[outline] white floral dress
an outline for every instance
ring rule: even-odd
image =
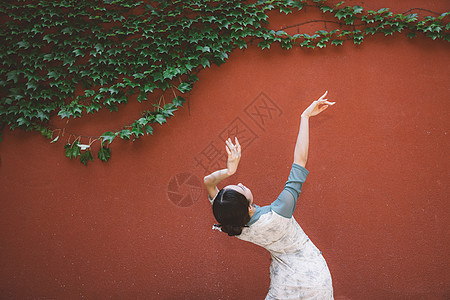
[[[333,299],[333,292],[331,275],[323,255],[310,240],[292,215],[302,186],[308,174],[308,170],[294,163],[284,189],[279,196],[271,205],[257,208],[248,225],[237,238],[254,243],[267,249],[271,254],[272,261],[270,267],[270,287],[266,299]]]

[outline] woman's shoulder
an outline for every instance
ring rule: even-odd
[[[253,223],[249,223],[247,227],[243,228],[241,235],[237,236],[241,239],[263,245],[269,244],[283,236],[285,232],[289,227],[291,222],[291,218],[286,218],[278,214],[272,210],[271,211],[269,206],[269,210],[265,213],[260,215]]]
[[[280,215],[273,210],[272,209],[271,205],[261,207],[257,207],[254,214],[251,219],[247,225],[251,227],[255,225],[259,227],[272,226],[276,225],[273,223],[281,223],[289,221],[289,218],[284,217]]]

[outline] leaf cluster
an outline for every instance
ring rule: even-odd
[[[190,92],[198,78],[195,74],[213,64],[220,65],[226,61],[230,52],[235,48],[244,49],[255,40],[260,48],[265,49],[276,43],[286,50],[296,46],[311,48],[323,48],[329,45],[342,45],[346,39],[360,45],[366,36],[381,33],[388,35],[406,30],[411,38],[421,32],[430,38],[449,40],[448,12],[439,16],[420,19],[417,14],[394,14],[387,9],[365,12],[362,6],[343,6],[344,1],[330,7],[322,0],[261,0],[251,3],[234,0],[174,0],[170,1],[160,0],[151,2],[130,0],[66,0],[56,1],[34,0],[12,0],[0,3],[0,14],[5,21],[0,28],[0,38],[5,42],[0,44],[0,126],[8,125],[10,129],[37,130],[50,139],[49,121],[54,116],[70,119],[107,109],[113,112],[131,99],[139,101],[156,101],[156,93],[173,90],[173,100],[161,107],[158,103],[153,110],[143,112],[138,119],[118,130],[106,132],[99,137],[103,145],[97,156],[104,161],[110,159],[110,148],[105,147],[116,138],[131,140],[153,133],[154,124],[164,124],[186,100],[178,94],[186,94]],[[274,10],[288,14],[308,6],[318,7],[327,19],[323,22],[336,24],[336,29],[290,35],[284,30],[275,31],[268,29],[268,12]],[[73,144],[65,147],[67,157],[73,158],[82,157],[81,161],[86,164],[93,157],[89,150],[79,154]]]

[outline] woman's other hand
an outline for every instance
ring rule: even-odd
[[[326,109],[331,105],[335,105],[335,102],[330,102],[326,99],[325,98],[327,94],[327,90],[319,99],[315,101],[303,112],[301,116],[304,117],[311,117],[316,115],[320,113]]]
[[[241,156],[241,147],[238,141],[237,137],[235,137],[235,144],[233,144],[231,138],[229,138],[226,142],[226,150],[228,155],[227,164],[228,175],[232,175],[236,172]]]

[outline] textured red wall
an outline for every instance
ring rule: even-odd
[[[336,299],[448,299],[450,295],[450,212],[448,207],[450,106],[449,97],[449,43],[419,37],[412,40],[398,34],[392,37],[374,36],[357,46],[347,41],[340,48],[283,50],[276,46],[264,51],[253,46],[232,52],[227,63],[202,71],[187,104],[153,136],[130,142],[114,141],[109,163],[91,162],[88,167],[64,157],[63,141],[53,144],[38,134],[5,130],[0,147],[1,162],[0,171],[0,295],[2,299],[46,298],[57,299],[85,298],[92,299],[264,299],[269,283],[269,254],[264,249],[211,230],[214,219],[200,183],[207,170],[223,165],[223,138],[237,133],[244,147],[239,173],[223,184],[242,182],[252,189],[257,204],[267,205],[278,195],[288,175],[301,111],[327,89],[330,99],[338,103],[322,115],[311,119],[310,157],[307,167],[310,171],[295,216],[306,232],[323,252],[332,273]],[[143,105],[129,104],[117,113],[105,112],[67,123],[66,130],[84,135],[97,135],[130,122],[138,116]],[[440,12],[450,10],[448,1],[348,1],[349,5],[361,4],[367,9],[390,7],[395,12],[403,12],[412,7],[420,7]],[[276,29],[299,22],[296,16],[272,15],[271,26]]]

